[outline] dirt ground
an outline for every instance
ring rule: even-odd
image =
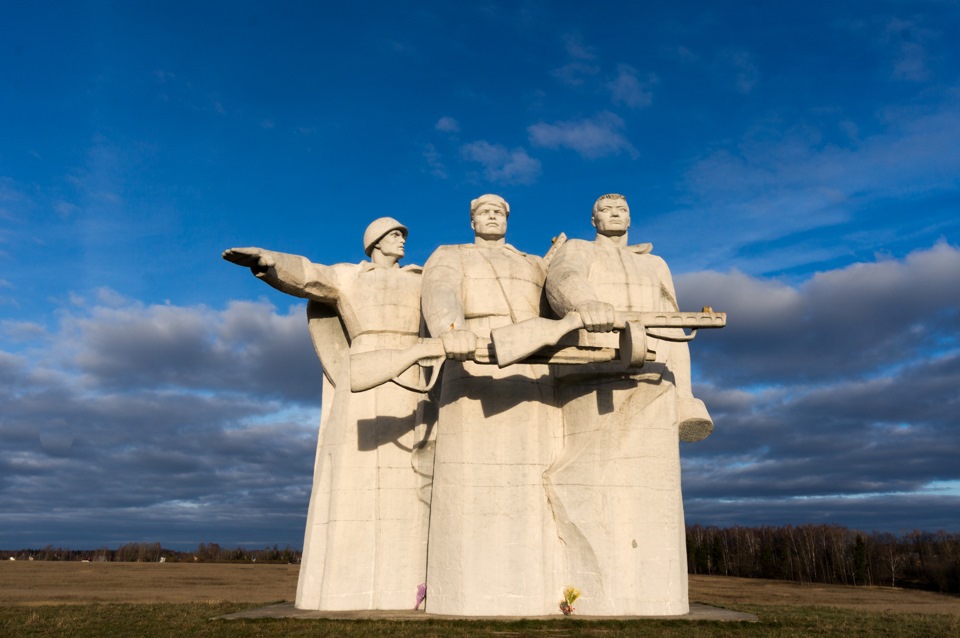
[[[2,561],[0,565],[0,605],[30,605],[101,603],[241,602],[262,603],[292,601],[295,596],[299,565],[181,563],[100,563],[21,561]],[[722,607],[737,603],[790,606],[827,606],[876,612],[898,612],[960,615],[960,597],[884,587],[856,587],[825,585],[803,585],[791,582],[698,575],[690,577],[690,600]]]

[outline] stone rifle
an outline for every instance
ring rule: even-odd
[[[647,358],[646,337],[668,341],[688,341],[694,339],[699,328],[723,328],[726,324],[726,313],[713,312],[711,307],[705,307],[699,312],[619,312],[615,313],[614,330],[620,331],[620,359],[630,367],[640,367]],[[497,357],[497,363],[501,368],[525,359],[542,348],[557,345],[567,334],[584,327],[580,312],[569,312],[563,319],[534,318],[492,330],[491,335]],[[692,333],[681,336],[666,335],[650,332],[650,328],[658,329],[669,328],[681,328],[690,329]]]
[[[469,359],[482,364],[496,364],[501,368],[523,360],[530,363],[577,364],[608,362],[617,358],[617,349],[605,347],[584,347],[560,344],[564,336],[584,326],[578,312],[571,312],[562,319],[534,318],[494,329],[491,334],[492,339],[478,339],[478,347]],[[429,392],[439,375],[439,368],[448,357],[439,338],[425,338],[415,345],[402,349],[384,349],[350,355],[351,391],[356,392],[368,390],[390,381],[414,391]],[[620,331],[619,358],[625,367],[638,368],[656,355],[645,346],[647,337],[671,341],[688,341],[694,338],[699,328],[723,328],[726,324],[726,313],[717,313],[707,306],[700,312],[617,312],[613,329]],[[417,363],[434,369],[430,383],[425,386],[413,386],[398,379],[402,373]],[[650,328],[683,328],[692,330],[690,334],[675,336],[649,332]]]
[[[439,377],[439,369],[447,359],[447,355],[439,338],[423,338],[415,345],[401,349],[384,349],[350,354],[351,391],[358,392],[368,390],[390,381],[412,391],[428,392]],[[612,348],[546,347],[537,347],[538,352],[526,358],[529,363],[577,364],[610,361],[616,358],[616,350]],[[427,367],[434,367],[430,382],[424,386],[415,386],[398,379],[401,374],[417,363]],[[478,338],[477,348],[469,357],[472,361],[482,364],[493,364],[498,362],[493,343],[490,339]]]

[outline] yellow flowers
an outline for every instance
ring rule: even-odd
[[[575,611],[573,604],[576,599],[581,595],[581,591],[573,587],[566,587],[563,592],[564,599],[559,604],[560,609],[564,615],[569,615]]]

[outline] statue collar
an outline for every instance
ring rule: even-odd
[[[384,266],[368,261],[364,261],[359,263],[359,271],[361,274],[376,269],[391,269],[395,268],[398,270],[418,274],[422,272],[422,267],[414,264],[400,267],[398,266]]]
[[[473,244],[466,244],[464,245],[470,248],[474,248],[480,250],[484,249],[488,250],[505,249],[514,253],[521,256],[525,256],[527,254],[520,251],[510,244],[505,243],[498,245],[492,246]]]
[[[635,254],[647,254],[652,252],[652,243],[645,243],[630,245],[622,248],[615,246],[612,240],[605,236],[598,234],[595,240],[595,243],[608,248],[616,248]]]
[[[641,244],[629,245],[624,249],[635,254],[647,254],[652,252],[652,243],[642,243]]]

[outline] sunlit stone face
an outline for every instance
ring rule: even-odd
[[[473,212],[471,225],[476,235],[485,239],[498,239],[505,236],[507,228],[507,214],[503,207],[495,203],[484,203]]]
[[[597,205],[593,217],[593,224],[599,233],[606,236],[624,235],[630,226],[630,217],[629,208],[625,200],[619,199],[602,199]]]
[[[382,254],[388,257],[393,257],[399,259],[404,256],[405,237],[399,229],[394,229],[381,238],[376,246]]]

